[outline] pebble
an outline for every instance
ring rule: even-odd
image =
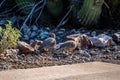
[[[27,40],[29,40],[29,36],[28,35],[24,35],[22,39]]]
[[[29,26],[25,25],[24,25],[22,33],[25,34],[27,34],[27,30],[29,32],[28,30],[30,29]]]
[[[96,36],[96,31],[92,31],[94,32],[91,32],[91,36],[94,37]]]
[[[17,21],[17,17],[15,16],[14,16],[9,20],[13,22],[11,23],[15,23]]]
[[[50,28],[48,27],[44,28],[48,31],[50,31]]]
[[[72,34],[75,34],[76,32],[75,28],[74,30],[73,28],[71,31]]]
[[[14,55],[11,57],[12,54],[8,54],[4,56],[4,58],[2,62],[2,59],[0,59],[0,70],[4,69],[8,69],[14,68],[10,65],[14,65],[18,67],[15,68],[21,68],[36,67],[52,65],[58,65],[78,63],[86,62],[90,62],[94,55],[96,56],[92,61],[100,60],[101,61],[109,60],[110,59],[111,61],[114,60],[118,61],[118,65],[120,62],[117,60],[120,60],[120,48],[118,44],[116,45],[118,46],[113,46],[109,47],[109,45],[106,49],[106,47],[101,48],[93,47],[91,49],[87,50],[75,50],[77,51],[75,54],[75,51],[73,56],[71,56],[65,53],[59,54],[56,53],[56,57],[53,53],[54,56],[53,57],[49,59],[48,64],[46,63],[44,64],[41,62],[44,52],[40,53],[42,54],[35,54],[31,53],[25,54],[18,54],[16,58]],[[93,32],[83,29],[78,29],[66,30],[63,28],[62,28],[58,30],[56,34],[57,34],[57,40],[61,41],[66,34],[64,33],[69,32],[71,32],[68,34],[75,33],[84,33],[90,36],[92,36],[93,39],[94,37],[94,42],[98,40],[98,43],[94,46],[98,46],[99,41],[100,42],[104,42],[100,45],[105,46],[103,43],[107,43],[104,41],[108,41],[107,40],[112,38],[106,34],[110,34],[110,35],[115,32],[116,33],[118,32],[114,31],[111,34],[110,30],[109,33],[97,30],[91,31]],[[39,28],[35,25],[33,25],[30,27],[26,25],[23,32],[23,39],[24,39],[30,42],[30,43],[34,42],[35,38],[38,39],[43,39],[43,40],[47,37],[50,30],[50,28],[49,27],[45,28]],[[97,55],[102,55],[102,57],[100,57]],[[109,56],[110,55],[112,55],[113,53],[113,56]],[[48,58],[50,57],[46,57],[46,59]],[[4,64],[1,63],[3,62],[4,61]],[[107,58],[106,55],[107,55],[108,55]],[[34,35],[33,35],[32,34],[36,34]],[[103,34],[104,32],[105,34]],[[31,35],[33,36],[31,37]],[[105,56],[103,56],[104,54]],[[97,36],[98,35],[100,36]],[[98,39],[99,38],[101,39]],[[3,66],[4,65],[6,66]]]
[[[39,36],[42,38],[40,39],[43,39],[47,37],[48,36],[48,32],[46,31],[42,31],[44,32],[41,32]]]
[[[37,33],[35,31],[31,33],[30,38],[35,38],[33,37],[37,36]]]
[[[29,44],[30,42],[30,44],[34,42],[33,38],[32,40],[31,38]]]
[[[118,33],[114,33],[114,35],[112,37],[115,42],[120,43],[120,32],[116,32]]]
[[[0,20],[0,26],[4,26],[3,25],[8,23],[7,20]]]
[[[92,56],[85,50],[79,50],[79,54],[86,57],[90,58]]]
[[[32,25],[31,28],[31,30],[36,31],[38,30],[38,27],[36,25]]]

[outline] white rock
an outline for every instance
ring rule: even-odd
[[[65,32],[61,31],[58,31],[58,34],[63,34]]]
[[[111,39],[113,38],[105,34],[101,34],[97,36],[102,42],[102,44],[103,42],[105,46],[115,45],[115,42]]]
[[[115,44],[111,37],[107,35],[103,34],[101,34],[95,37],[90,37],[90,39],[95,47],[103,47],[108,46],[115,45]]]
[[[30,44],[34,42],[34,40],[32,38],[30,41]]]
[[[65,30],[66,29],[62,28],[59,30],[65,32]]]
[[[46,30],[50,31],[50,28],[48,27],[46,27]]]
[[[72,29],[71,32],[74,33],[77,31],[74,29]]]
[[[47,31],[42,31],[39,36],[43,39],[46,37],[47,37],[48,33]]]
[[[94,36],[92,37],[96,36],[96,31],[92,31],[94,32],[91,32],[91,36]]]
[[[95,47],[104,47],[104,45],[100,39],[96,37],[90,37],[90,39]]]
[[[85,50],[79,50],[79,54],[83,56],[91,58],[90,57],[92,56]]]
[[[31,32],[31,30],[29,27],[26,32],[23,33],[27,33]]]
[[[115,42],[119,43],[120,41],[120,32],[116,32],[118,33],[114,33],[114,35],[112,37]]]
[[[24,25],[23,30],[24,34],[28,32],[26,31],[30,28],[26,25]]]

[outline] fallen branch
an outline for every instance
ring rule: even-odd
[[[36,4],[33,4],[33,6],[29,14],[23,23],[22,27],[21,27],[20,31],[23,29],[27,22],[34,12],[36,8],[39,4],[43,2],[43,0],[38,3]]]
[[[44,2],[41,8],[41,10],[38,16],[35,21],[36,24],[41,15],[43,11],[44,7],[46,4],[46,0],[44,0]],[[38,11],[40,9],[39,7]]]
[[[6,0],[4,0],[0,3],[0,7],[3,5]]]
[[[73,6],[74,5],[71,5],[69,10],[66,14],[62,19],[55,29],[54,30],[54,31],[59,28],[61,27],[61,24],[62,26],[65,20],[72,10]]]

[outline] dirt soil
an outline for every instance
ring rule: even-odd
[[[98,61],[112,63],[116,64],[120,64],[120,44],[115,45],[117,46],[111,46],[103,48],[97,48],[93,47],[93,48],[81,51],[77,50],[76,49],[73,53],[73,55],[70,54],[66,55],[68,54],[63,54],[62,52],[58,54],[55,52],[51,54],[50,52],[42,52],[38,54],[36,53],[20,54],[7,54],[3,57],[5,58],[0,58],[0,71],[2,70],[19,69],[33,68],[49,66],[63,65],[72,64],[80,63],[91,62]]]

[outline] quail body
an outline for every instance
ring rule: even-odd
[[[62,43],[57,44],[56,46],[56,50],[61,50],[67,52],[72,52],[77,46],[77,45],[76,41],[70,40],[68,41],[66,41]]]
[[[56,41],[55,37],[56,37],[54,33],[49,33],[49,36],[51,37],[49,37],[43,41],[43,42],[40,46],[38,50],[40,50],[44,49],[46,51],[53,51],[54,49],[55,44],[56,46]]]
[[[34,42],[30,44],[32,48],[33,47],[35,50],[36,51],[37,51],[39,47],[43,42],[44,41],[39,40],[35,40]]]

